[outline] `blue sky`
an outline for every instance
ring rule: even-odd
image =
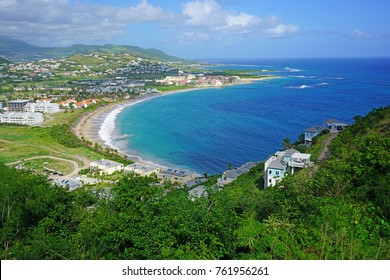
[[[42,46],[67,46],[78,43],[91,44],[104,44],[108,43],[134,45],[146,48],[157,48],[170,54],[185,58],[244,58],[267,57],[339,57],[362,56],[390,56],[390,0],[328,0],[324,1],[306,0],[289,1],[285,0],[182,0],[163,1],[159,0],[0,0],[0,34],[9,36]]]

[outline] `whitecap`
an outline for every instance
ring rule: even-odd
[[[285,67],[284,69],[290,72],[301,72],[302,70],[301,69],[297,69],[288,67]]]

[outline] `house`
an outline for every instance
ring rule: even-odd
[[[52,99],[48,98],[43,98],[36,100],[36,103],[51,103]]]
[[[72,104],[73,108],[77,109],[85,107],[83,108],[86,108],[89,106],[85,103],[83,102],[85,101],[79,101],[81,102],[76,102]]]
[[[101,175],[105,174],[106,175],[110,175],[117,171],[121,171],[124,170],[124,165],[120,163],[114,161],[103,159],[96,161],[90,163],[90,169],[93,170],[98,170],[100,174]]]
[[[328,119],[330,120],[326,120],[324,123],[331,133],[332,132],[339,132],[344,130],[347,125],[348,124],[346,124],[334,119]]]
[[[81,187],[82,187],[82,183],[80,181],[73,179],[62,179],[61,178],[54,180],[54,182],[53,183],[57,185],[65,188],[69,188],[69,191],[72,191],[77,189]]]
[[[206,197],[208,196],[208,194],[205,187],[206,186],[200,185],[194,188],[189,191],[188,191],[190,199],[193,201],[197,198],[199,198],[203,196]]]
[[[158,167],[150,165],[148,165],[140,163],[134,163],[125,167],[124,170],[127,174],[128,173],[132,172],[142,176],[149,176],[153,174],[153,173],[156,174],[162,170]]]
[[[68,99],[68,100],[57,102],[57,103],[59,106],[68,107],[70,106],[70,104],[78,102],[74,99]]]
[[[217,180],[217,186],[219,186],[221,187],[234,181],[241,175],[247,172],[251,169],[257,165],[257,163],[253,162],[249,162],[239,167],[234,169],[228,170],[223,173],[222,177]]]
[[[325,128],[321,126],[314,126],[310,127],[305,130],[304,141],[305,141],[304,144],[308,146],[311,146],[313,138],[320,134]]]
[[[279,182],[288,174],[293,174],[299,170],[308,167],[314,164],[310,161],[311,154],[299,153],[301,152],[291,148],[283,151],[278,151],[273,155],[268,158],[264,165],[264,187],[266,188],[274,185]]]
[[[188,170],[181,169],[177,168],[167,168],[162,170],[157,174],[158,178],[158,179],[166,181],[167,180],[171,181],[172,183],[187,184],[190,180],[195,180],[197,176],[195,172]]]
[[[205,178],[197,178],[197,179],[189,181],[186,185],[186,186],[190,188],[198,185],[207,181],[207,179]]]

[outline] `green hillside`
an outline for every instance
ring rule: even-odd
[[[0,254],[2,259],[127,259],[212,260],[247,259],[268,260],[308,259],[363,260],[388,260],[390,256],[390,135],[390,106],[373,111],[365,117],[355,117],[355,124],[350,126],[330,143],[330,157],[316,166],[286,177],[277,186],[263,189],[263,163],[257,166],[220,190],[212,187],[218,176],[210,178],[206,186],[207,196],[192,200],[188,197],[188,189],[165,184],[158,185],[155,177],[124,176],[110,190],[109,196],[103,191],[82,188],[72,192],[51,185],[47,180],[28,171],[19,171],[0,164],[0,198],[7,213],[2,219]]]
[[[66,47],[49,47],[51,48],[35,46],[22,41],[14,39],[4,36],[0,36],[0,56],[12,61],[29,61],[47,58],[51,58],[55,59],[69,57],[78,54],[88,54],[96,52],[110,54],[128,53],[130,55],[137,57],[167,61],[184,62],[185,60],[169,55],[157,49],[144,49],[136,46],[118,45],[107,44],[102,46],[98,45],[87,45],[79,44]]]

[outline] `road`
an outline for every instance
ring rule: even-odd
[[[42,158],[49,158],[51,159],[63,161],[71,163],[73,166],[73,171],[70,173],[63,176],[59,176],[62,178],[70,178],[73,176],[77,175],[81,169],[79,166],[78,162],[77,162],[73,160],[66,159],[54,156],[34,156],[36,157],[25,158],[25,159],[10,163],[6,164],[9,165],[16,164],[31,160]]]
[[[85,158],[80,156],[72,155],[65,153],[43,146],[27,144],[22,144],[18,143],[18,145],[23,145],[31,147],[35,147],[39,148],[44,149],[52,153],[55,153],[57,156],[46,155],[30,157],[28,158],[23,158],[24,161],[28,160],[40,158],[51,158],[53,159],[65,161],[71,163],[73,166],[73,171],[65,176],[61,176],[61,178],[69,178],[75,175],[77,175],[80,170],[84,168],[88,168],[90,166],[90,162],[89,160]],[[12,144],[16,144],[14,142],[2,139],[0,139],[0,142]],[[10,164],[19,163],[23,161],[21,160],[12,163],[8,163],[8,165]],[[60,157],[61,155],[65,156],[68,158],[73,158],[73,160]],[[79,162],[75,161],[77,160],[81,162]]]
[[[325,140],[323,149],[318,159],[318,161],[322,161],[326,160],[329,155],[329,150],[328,146],[333,139],[339,134],[335,133],[331,133],[331,135]]]

